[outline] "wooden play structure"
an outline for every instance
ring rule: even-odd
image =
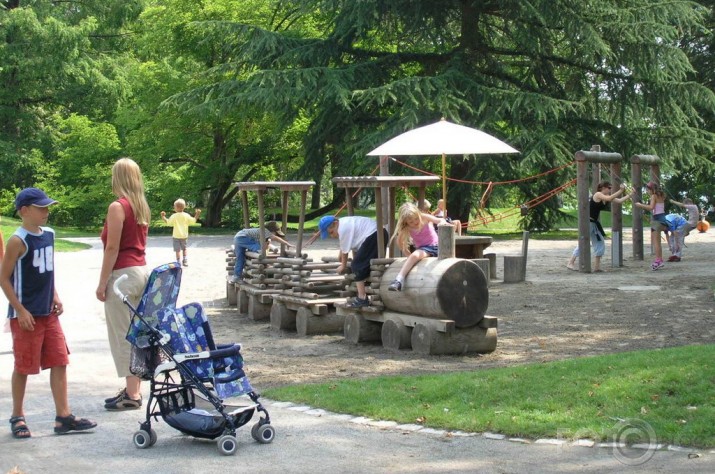
[[[403,292],[389,292],[388,286],[404,262],[396,248],[385,250],[386,243],[382,232],[378,232],[379,257],[371,261],[371,274],[366,284],[371,306],[351,309],[345,305],[347,298],[357,295],[352,275],[337,275],[337,257],[325,257],[315,262],[303,250],[303,230],[307,192],[314,182],[237,182],[243,205],[244,228],[250,227],[248,208],[248,191],[257,193],[259,229],[265,226],[265,193],[271,191],[281,192],[282,217],[281,229],[286,230],[289,192],[301,192],[301,204],[297,243],[294,251],[282,247],[274,254],[264,251],[257,253],[247,252],[243,281],[234,284],[230,280],[235,260],[232,248],[227,251],[227,296],[229,303],[237,305],[239,312],[257,321],[270,320],[271,329],[306,335],[342,332],[349,343],[380,341],[389,350],[411,349],[421,354],[448,354],[485,353],[495,350],[497,339],[497,318],[487,316],[489,278],[495,271],[495,254],[485,255],[483,250],[491,244],[491,237],[479,236],[457,237],[452,226],[439,226],[439,257],[421,260],[408,274]],[[433,176],[373,176],[369,177],[335,177],[332,181],[350,197],[358,188],[374,190],[378,228],[395,228],[396,194],[403,188],[415,188],[419,204],[424,200],[426,186],[440,180]],[[354,215],[353,201],[347,200],[348,215]],[[470,258],[457,258],[457,253]],[[525,266],[525,257],[518,265]]]
[[[246,252],[245,279],[239,283],[232,283],[230,279],[235,262],[235,255],[232,249],[227,250],[227,297],[229,304],[237,304],[239,312],[257,321],[270,319],[271,326],[278,330],[295,330],[302,335],[338,331],[342,329],[342,318],[336,316],[333,306],[336,302],[345,302],[345,297],[335,297],[335,291],[345,288],[345,276],[335,273],[339,263],[326,259],[316,263],[303,252],[303,237],[305,210],[308,190],[316,183],[312,182],[243,182],[237,184],[243,204],[244,229],[250,227],[248,208],[248,192],[257,192],[259,228],[263,229],[265,222],[265,192],[277,190],[281,194],[282,220],[281,230],[285,231],[287,222],[289,193],[300,192],[300,211],[298,232],[295,250],[286,249],[283,245],[276,254],[267,253],[264,249],[260,253]]]
[[[386,288],[401,268],[404,258],[385,257],[382,233],[378,232],[379,258],[371,260],[371,274],[367,282],[371,306],[360,308],[350,308],[337,303],[337,314],[345,316],[344,335],[347,341],[353,343],[381,341],[384,347],[391,350],[408,349],[424,354],[455,354],[492,352],[497,346],[497,319],[485,315],[488,304],[488,280],[490,272],[471,260],[455,258],[456,239],[453,226],[440,226],[438,230],[439,238],[439,257],[422,259],[408,274],[403,292],[391,292]],[[407,177],[387,176],[368,177],[338,177],[332,179],[338,187],[346,188],[348,196],[353,188],[373,188],[375,193],[378,229],[384,227],[383,199],[387,199],[389,228],[394,229],[396,191],[403,187],[417,187],[418,205],[424,200],[426,185],[439,178],[430,176]],[[478,259],[487,264],[487,270],[489,259]],[[391,249],[391,255],[395,255],[397,249]],[[349,204],[349,214],[354,211]]]
[[[621,154],[601,152],[599,146],[595,145],[588,151],[579,151],[574,154],[577,168],[578,219],[579,225],[579,271],[587,273],[591,273],[591,257],[589,219],[589,179],[588,166],[592,164],[591,183],[595,189],[596,184],[600,181],[601,165],[610,164],[609,176],[614,189],[618,188],[622,182],[621,173],[623,158]],[[654,155],[634,155],[630,158],[631,168],[631,181],[635,192],[634,200],[642,201],[643,175],[642,165],[649,166],[650,180],[660,184],[659,157]],[[612,229],[611,261],[614,268],[623,266],[623,244],[622,205],[611,201]],[[633,255],[634,260],[644,260],[643,249],[643,210],[633,205],[632,233]]]

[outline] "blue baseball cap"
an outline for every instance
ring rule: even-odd
[[[321,239],[326,239],[328,236],[328,229],[337,219],[333,216],[325,216],[320,219],[319,223],[319,227],[321,236]]]
[[[58,201],[52,199],[47,196],[44,191],[37,188],[25,188],[18,193],[15,199],[15,206],[16,210],[20,210],[22,207],[26,206],[47,207],[57,203]]]

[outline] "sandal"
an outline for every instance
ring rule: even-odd
[[[11,417],[9,420],[11,427],[12,436],[17,439],[26,439],[31,437],[31,433],[26,423],[25,425],[25,420],[24,416],[17,416],[15,417]],[[17,425],[22,421],[23,425]]]
[[[55,426],[53,431],[57,434],[65,434],[71,431],[82,431],[91,429],[97,426],[97,422],[82,418],[76,418],[72,413],[69,416],[65,417],[56,416],[55,421],[62,424],[59,426]]]

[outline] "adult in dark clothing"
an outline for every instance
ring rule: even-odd
[[[630,194],[620,197],[625,191],[625,185],[621,184],[619,190],[611,194],[612,184],[606,180],[597,184],[597,190],[592,196],[589,201],[590,239],[595,259],[593,272],[602,272],[601,265],[601,259],[605,252],[605,232],[600,222],[600,212],[604,210],[609,210],[609,202],[622,203],[633,196]],[[567,265],[568,269],[576,271],[575,262],[579,255],[579,247],[577,246],[574,250],[570,259]]]

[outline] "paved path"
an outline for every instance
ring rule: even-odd
[[[108,348],[101,304],[93,297],[101,259],[101,251],[96,239],[90,239],[92,250],[56,254],[58,289],[66,309],[62,319],[70,348],[69,387],[71,404],[77,414],[95,419],[100,424],[94,432],[63,436],[52,435],[54,412],[46,373],[29,378],[26,414],[34,437],[30,440],[12,440],[7,422],[0,434],[0,474],[16,466],[25,473],[129,472],[133,473],[276,472],[424,473],[611,472],[665,472],[715,473],[715,454],[701,451],[695,456],[693,450],[648,452],[644,450],[577,447],[495,440],[483,435],[461,436],[423,430],[414,433],[409,426],[399,428],[286,404],[266,402],[278,435],[271,445],[259,445],[251,439],[249,425],[238,430],[239,446],[236,456],[226,457],[219,454],[215,443],[183,436],[160,421],[154,425],[158,435],[158,443],[148,450],[137,450],[132,443],[132,435],[144,413],[136,411],[113,413],[104,411],[101,400],[117,391],[122,382],[115,377]],[[200,301],[208,305],[224,299],[224,250],[230,243],[230,237],[191,237],[189,268],[185,271],[180,302]],[[9,385],[12,362],[9,334],[0,334],[0,409],[8,419],[11,405]],[[151,238],[148,254],[149,265],[154,266],[171,259],[170,238]],[[0,306],[6,307],[6,300],[0,295]],[[246,362],[250,377],[250,361]]]

